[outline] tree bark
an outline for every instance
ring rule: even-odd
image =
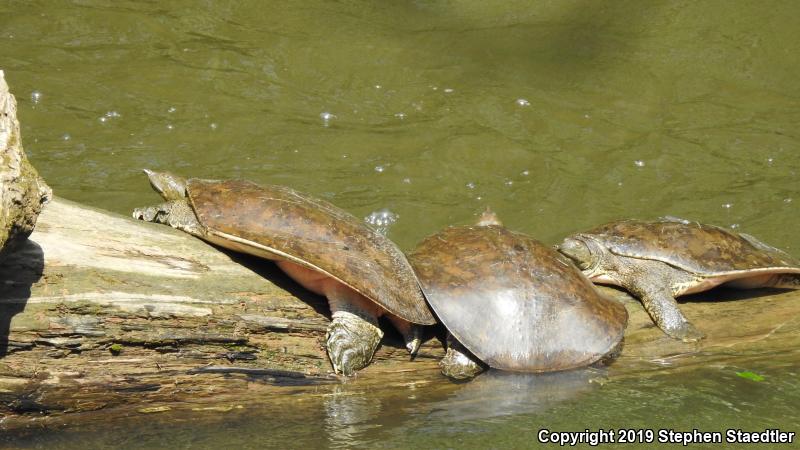
[[[51,196],[50,189],[39,176],[26,157],[22,147],[20,129],[16,114],[16,100],[9,90],[4,77],[4,72],[0,69],[0,258],[20,245],[33,230],[38,215],[43,205]]]

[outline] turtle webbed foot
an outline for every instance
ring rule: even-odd
[[[159,204],[158,206],[152,206],[133,209],[132,216],[135,219],[150,222],[157,222],[156,218],[158,217],[159,213],[164,213]]]
[[[439,364],[442,374],[452,379],[459,380],[467,380],[473,378],[485,370],[483,366],[474,359],[468,355],[468,351],[454,339],[448,339],[448,348],[445,357],[441,360]]]
[[[664,332],[671,337],[689,343],[698,341],[704,338],[706,335],[689,322],[683,321],[676,325],[663,328]]]
[[[338,311],[333,314],[333,319],[326,333],[326,341],[327,351],[335,372],[348,376],[353,374],[369,364],[383,336],[383,332],[378,327],[359,317],[354,314],[342,311]]]

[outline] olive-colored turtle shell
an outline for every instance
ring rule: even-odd
[[[703,276],[732,274],[737,272],[762,271],[800,272],[800,263],[782,251],[766,244],[749,235],[732,232],[716,226],[665,218],[656,221],[624,220],[603,225],[581,234],[593,238],[615,254],[642,259],[657,260]]]
[[[605,355],[622,339],[627,320],[627,311],[623,306],[600,295],[588,279],[559,253],[531,238],[496,225],[448,228],[423,240],[409,257],[431,306],[447,329],[473,354],[492,367],[505,370],[539,372],[569,369],[593,363]]]
[[[417,324],[432,324],[436,321],[427,306],[413,271],[406,258],[393,242],[352,215],[325,201],[314,198],[283,186],[261,186],[251,182],[239,180],[218,181],[191,179],[187,181],[187,195],[200,224],[219,238],[242,241],[250,245],[255,245],[282,259],[286,259],[326,274],[349,286],[398,317]]]

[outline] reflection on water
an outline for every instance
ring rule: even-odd
[[[363,440],[366,434],[379,425],[369,423],[381,414],[381,399],[376,396],[371,396],[363,392],[349,391],[345,387],[335,386],[332,392],[323,396],[323,403],[325,415],[325,430],[328,440],[332,447],[347,447],[364,445],[367,441]]]
[[[96,448],[231,448],[252,449],[275,448],[505,448],[536,447],[538,431],[544,428],[554,431],[582,431],[586,429],[635,428],[718,431],[735,428],[752,431],[776,428],[786,431],[800,431],[800,372],[800,354],[795,352],[776,356],[766,365],[706,367],[686,372],[653,372],[622,380],[611,379],[605,383],[591,382],[602,378],[602,372],[590,370],[541,375],[487,373],[466,384],[454,384],[442,379],[440,383],[411,383],[364,388],[357,383],[313,388],[307,393],[260,399],[227,412],[177,411],[155,415],[134,415],[109,423],[87,420],[66,429],[55,428],[0,433],[0,447],[85,450]],[[758,382],[735,375],[745,369],[760,374],[765,380]],[[601,448],[652,448],[645,445],[609,446]]]
[[[543,413],[562,402],[576,399],[600,385],[594,381],[601,380],[605,375],[604,370],[589,368],[578,370],[540,374],[524,374],[492,370],[463,385],[446,399],[425,406],[431,411],[429,416],[443,422],[451,421],[480,420],[503,416],[538,413]]]

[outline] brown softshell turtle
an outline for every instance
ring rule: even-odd
[[[162,204],[134,210],[135,218],[169,225],[225,248],[273,260],[288,275],[308,290],[327,297],[333,315],[326,337],[328,355],[336,372],[349,375],[369,363],[383,335],[377,323],[378,316],[386,315],[406,339],[407,347],[413,356],[420,346],[419,328],[411,324],[429,325],[436,322],[426,304],[412,269],[404,255],[390,240],[350,214],[331,204],[283,186],[261,186],[251,182],[239,180],[220,181],[182,178],[166,172],[159,173],[145,170],[153,187],[167,202]]]
[[[469,355],[496,369],[525,372],[542,372],[563,370],[584,366],[614,355],[620,350],[628,313],[621,304],[601,296],[591,282],[565,258],[553,249],[525,235],[505,229],[495,215],[487,210],[475,226],[450,227],[423,240],[409,257],[431,307],[450,333],[447,354],[440,364],[443,374],[456,379],[470,378],[483,370],[482,364]]]
[[[789,255],[746,234],[733,232],[719,227],[669,217],[654,221],[624,220],[609,223],[567,238],[557,247],[561,252],[573,260],[589,279],[598,283],[621,286],[639,298],[656,324],[669,336],[689,342],[701,339],[704,335],[686,320],[675,300],[676,296],[704,291],[722,284],[738,288],[778,287],[800,289],[800,263]]]

